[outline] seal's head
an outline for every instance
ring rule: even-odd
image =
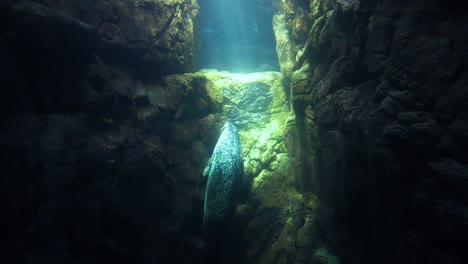
[[[230,131],[235,132],[237,133],[237,129],[236,127],[232,121],[228,119],[223,126],[221,130],[221,132],[222,132],[226,130]]]

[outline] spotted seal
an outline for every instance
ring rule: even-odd
[[[242,152],[238,132],[236,126],[228,120],[223,127],[221,134],[214,149],[213,153],[203,174],[208,177],[205,195],[203,217],[203,231],[206,237],[209,238],[218,235],[222,229],[228,222],[234,210],[236,203],[236,198],[242,181],[243,173],[243,165]]]

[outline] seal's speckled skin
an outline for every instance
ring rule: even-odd
[[[205,196],[203,220],[203,230],[206,236],[211,236],[217,233],[224,227],[233,211],[235,206],[236,194],[241,183],[243,172],[243,164],[241,147],[237,129],[230,121],[227,121],[224,126],[204,174],[208,174],[208,178]]]

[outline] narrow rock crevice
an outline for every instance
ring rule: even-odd
[[[61,0],[0,1],[0,81],[3,101],[0,105],[1,211],[0,230],[6,245],[0,248],[0,263],[206,263],[214,257],[208,252],[202,226],[206,181],[202,175],[227,118],[238,128],[244,165],[243,180],[231,217],[226,223],[215,263],[308,263],[312,264],[437,263],[463,264],[468,257],[465,247],[468,242],[468,160],[466,156],[468,145],[468,21],[465,7],[458,1],[338,0],[267,0],[213,3],[207,0],[107,0],[85,1]],[[238,16],[223,17],[217,9],[223,7],[228,13],[239,12]],[[223,72],[223,68],[233,70],[246,73]]]

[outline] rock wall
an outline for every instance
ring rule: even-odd
[[[126,83],[133,89],[132,100],[122,105],[118,97],[91,105],[89,111],[73,113],[28,113],[3,115],[1,123],[2,195],[2,212],[1,229],[8,244],[2,248],[0,256],[2,263],[48,263],[52,261],[63,263],[103,263],[112,262],[155,263],[204,263],[205,255],[201,231],[204,189],[201,174],[214,146],[222,120],[221,96],[213,92],[207,79],[200,74],[171,75],[157,84],[143,85],[134,82]],[[192,102],[201,102],[196,107]]]
[[[57,96],[50,99],[54,105],[61,93],[79,95],[79,87],[75,87],[85,78],[90,64],[95,63],[100,60],[107,64],[118,66],[124,71],[138,79],[145,80],[176,73],[188,72],[195,70],[196,51],[198,47],[197,40],[197,22],[198,6],[195,0],[181,0],[161,1],[155,0],[89,1],[46,0],[42,1],[2,1],[1,7],[2,45],[2,75],[8,82],[5,87],[14,86],[9,91],[18,101],[32,93],[31,97],[43,99],[45,93]],[[63,86],[69,87],[65,92]],[[31,85],[31,91],[27,91]],[[41,89],[41,93],[35,91]]]
[[[0,263],[131,263],[202,263],[204,251],[200,233],[203,202],[203,185],[200,181],[201,172],[216,141],[222,111],[220,95],[214,91],[205,77],[195,74],[165,76],[171,73],[181,73],[193,70],[196,44],[195,33],[197,8],[196,1],[0,1],[0,80],[3,100],[0,106],[0,156],[1,160],[0,187],[2,211],[0,227],[5,245],[0,250]]]
[[[467,74],[468,24],[465,7],[455,1],[397,1],[315,0],[307,1],[284,0],[275,2],[277,7],[274,23],[281,69],[286,76],[298,129],[291,132],[302,136],[298,140],[289,142],[290,148],[298,150],[302,168],[297,173],[304,182],[303,187],[314,192],[319,200],[317,228],[320,242],[315,247],[325,245],[345,263],[462,263],[466,256],[468,204],[464,194],[467,190],[467,107]],[[307,142],[307,149],[302,149],[302,143]]]

